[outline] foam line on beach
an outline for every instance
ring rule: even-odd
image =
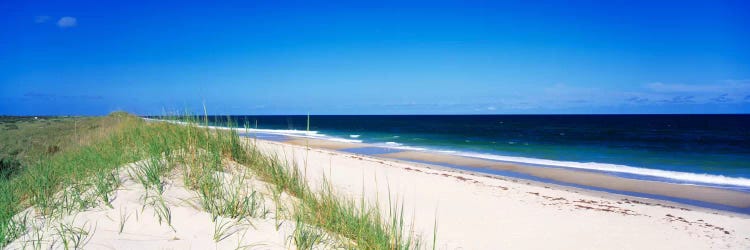
[[[642,179],[642,177],[658,177],[656,178],[647,178],[653,180],[677,182],[683,184],[691,184],[724,187],[738,187],[742,190],[750,190],[750,179],[717,175],[682,172],[643,168],[615,164],[591,162],[558,161],[554,160],[524,157],[506,156],[501,155],[449,150],[442,150],[420,147],[407,146],[400,143],[390,142],[385,143],[372,143],[374,145],[404,150],[427,151],[496,161],[534,165],[566,168],[590,170],[612,173],[613,174],[624,173],[623,177]]]
[[[559,185],[610,193],[637,197],[653,199],[668,201],[700,207],[702,207],[745,214],[750,214],[750,207],[743,208],[692,199],[675,197],[671,196],[621,190],[609,188],[578,184],[555,180],[555,179],[539,177],[529,174],[513,172],[514,171],[501,170],[485,168],[477,168],[467,167],[440,162],[413,159],[409,158],[396,158],[399,160],[446,167],[466,171],[483,173],[487,174],[503,176]]]
[[[421,147],[407,146],[400,143],[388,141],[389,142],[381,143],[368,143],[377,146],[390,148],[403,150],[424,151],[428,151],[429,149]]]
[[[382,143],[368,143],[374,146],[391,148],[401,150],[427,151],[503,162],[566,168],[607,172],[616,175],[623,172],[625,178],[647,179],[686,184],[712,186],[728,188],[738,187],[741,191],[750,189],[750,179],[745,178],[706,174],[673,171],[653,169],[606,163],[562,161],[526,157],[508,156],[463,151],[443,150],[424,147],[417,147],[389,141]],[[255,133],[263,133],[305,138],[319,139],[338,142],[351,143],[362,143],[362,140],[347,139],[330,136],[314,131],[263,129],[237,128],[230,128],[240,132]],[[228,130],[228,127],[214,126],[208,126],[208,128]],[[166,121],[183,124],[185,122],[173,121]],[[642,178],[644,177],[657,177],[655,178]],[[154,119],[144,118],[148,120]]]
[[[361,143],[361,140],[347,139],[335,137],[328,136],[317,131],[297,130],[273,129],[242,128],[231,128],[223,126],[201,125],[197,125],[200,127],[212,129],[225,130],[233,130],[239,133],[246,134],[251,135],[249,134],[255,133],[270,134],[287,136],[307,138],[328,140],[332,141],[354,143]],[[188,123],[179,121],[171,120],[166,120],[147,118],[142,118],[148,121],[160,121],[183,125],[187,125]]]
[[[619,173],[624,173],[645,176],[650,176],[689,182],[722,185],[728,185],[740,187],[750,188],[750,179],[725,176],[682,172],[634,167],[622,165],[591,162],[582,162],[560,161],[533,158],[508,156],[463,152],[455,152],[454,155],[485,159],[499,161],[521,163],[545,166],[549,166],[569,168]]]
[[[338,151],[346,152],[350,153],[366,155],[376,155],[403,152],[404,150],[397,149],[385,147],[352,147],[354,148],[349,148],[339,149]]]

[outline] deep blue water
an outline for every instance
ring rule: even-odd
[[[616,163],[615,169],[625,166],[638,168],[637,174],[642,170],[654,169],[739,178],[750,178],[750,115],[378,115],[314,116],[310,118],[310,131],[316,131],[324,138],[342,138],[391,147],[411,147],[433,150],[439,150],[483,156],[501,156],[500,160],[528,162],[528,158],[559,161],[563,167],[571,163],[593,163],[586,166],[594,169]],[[307,130],[307,116],[297,116],[209,116],[209,121],[214,125],[225,125],[228,118],[241,127],[245,126],[263,129],[288,130]],[[712,178],[713,184],[720,184],[724,180]],[[678,173],[666,175],[681,178]],[[509,157],[525,157],[519,160]]]

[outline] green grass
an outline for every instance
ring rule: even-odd
[[[162,176],[167,170],[164,163],[159,157],[154,156],[150,157],[149,161],[141,164],[137,164],[140,165],[129,169],[129,175],[132,179],[136,180],[143,185],[146,190],[154,190],[161,194],[164,190],[164,184],[162,180]]]
[[[77,227],[63,223],[60,223],[55,229],[57,235],[60,239],[64,249],[81,249],[90,241],[95,229],[96,228],[88,227],[85,225],[82,227]]]
[[[0,116],[0,141],[4,142],[0,146],[0,171],[7,176],[0,176],[7,178],[38,160],[50,155],[60,153],[86,145],[107,135],[114,124],[119,122],[117,117],[36,117],[20,117]]]
[[[121,234],[123,232],[125,228],[125,224],[126,224],[131,215],[121,209],[120,212],[119,225],[118,229],[120,230],[117,232]]]
[[[160,194],[156,196],[151,196],[154,197],[154,198],[151,204],[154,208],[154,210],[157,216],[159,223],[165,222],[169,226],[174,230],[177,230],[173,227],[172,222],[172,215],[170,207],[167,204],[164,198]]]
[[[118,176],[114,173],[110,171],[98,171],[92,179],[95,187],[96,195],[101,201],[103,203],[107,205],[108,207],[113,208],[111,204],[111,195],[120,184],[120,180]]]
[[[216,242],[218,242],[225,239],[230,236],[232,232],[231,231],[233,227],[237,225],[237,222],[233,220],[225,220],[218,218],[220,219],[215,219],[214,223],[214,227],[213,240]]]
[[[143,153],[124,150],[128,145],[122,143],[125,138],[121,133],[127,129],[141,123],[140,119],[121,113],[114,113],[110,116],[98,118],[77,118],[83,122],[65,120],[61,122],[66,124],[44,123],[46,129],[34,127],[36,122],[20,126],[32,126],[31,128],[12,136],[28,136],[33,143],[27,144],[27,148],[22,149],[25,164],[22,171],[9,178],[0,178],[0,230],[0,247],[18,236],[14,231],[12,219],[15,214],[30,206],[34,206],[41,214],[52,216],[67,210],[85,208],[99,203],[90,199],[98,193],[101,201],[108,200],[111,192],[118,183],[110,178],[101,178],[121,165],[144,158]],[[55,154],[40,153],[40,147],[60,143]],[[34,139],[49,136],[45,142]],[[87,124],[89,130],[78,127]],[[7,132],[1,136],[12,137]],[[35,135],[28,135],[27,132],[39,133]],[[77,133],[78,139],[70,138]],[[88,190],[96,190],[93,194]],[[70,141],[66,145],[63,141]]]
[[[303,250],[310,250],[317,245],[321,243],[324,239],[324,234],[320,232],[318,228],[308,226],[304,222],[302,218],[298,212],[298,216],[295,216],[296,222],[294,231],[291,237],[291,239],[296,247]]]
[[[96,127],[82,140],[75,140],[75,146],[59,145],[60,150],[53,154],[41,154],[13,177],[0,179],[0,247],[10,242],[26,229],[22,222],[12,217],[31,205],[44,216],[54,216],[103,204],[109,206],[112,194],[120,184],[119,179],[114,173],[127,164],[147,159],[129,173],[149,190],[154,190],[156,195],[149,197],[159,220],[171,225],[171,211],[161,195],[165,187],[165,177],[178,172],[185,186],[199,194],[203,209],[212,214],[217,227],[216,240],[226,238],[227,222],[216,218],[221,217],[239,221],[264,217],[269,214],[259,193],[246,187],[248,175],[272,185],[275,201],[282,192],[297,198],[298,202],[292,218],[279,218],[284,205],[277,201],[276,219],[294,219],[299,226],[306,225],[312,228],[297,228],[294,238],[297,247],[305,249],[319,243],[323,234],[336,236],[346,248],[369,249],[411,249],[420,247],[419,240],[410,229],[405,229],[402,206],[392,204],[389,215],[382,215],[377,204],[373,206],[337,195],[330,187],[314,193],[305,180],[298,167],[288,165],[277,158],[262,154],[248,143],[243,143],[235,131],[214,131],[196,126],[200,122],[192,116],[181,117],[193,125],[178,125],[161,122],[150,122],[122,113],[115,113],[107,117],[96,118],[89,124],[107,124],[107,127]],[[239,163],[238,169],[227,169],[226,161]],[[220,178],[220,173],[231,173],[232,178]],[[61,228],[61,233],[72,234],[70,228]],[[121,231],[126,217],[121,219]]]
[[[249,190],[244,176],[236,176],[230,180],[220,180],[224,177],[213,175],[207,175],[201,178],[198,188],[203,209],[212,214],[214,221],[219,216],[241,220],[249,218],[265,218],[268,212],[263,203],[263,198],[261,194],[254,190]]]

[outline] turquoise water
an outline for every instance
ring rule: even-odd
[[[310,133],[300,133],[307,130],[307,116],[215,116],[208,119],[215,125],[225,125],[228,118],[241,126],[255,127],[256,122],[259,129],[268,129],[272,133],[309,136],[325,139],[358,141],[395,149],[428,150],[501,161],[574,168],[605,172],[626,177],[701,184],[750,190],[750,121],[750,115],[432,115],[428,116],[420,115],[400,116],[310,116]]]

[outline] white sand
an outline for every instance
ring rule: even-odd
[[[404,201],[409,220],[428,245],[432,245],[434,224],[437,218],[437,245],[439,249],[710,249],[750,249],[750,220],[748,216],[686,207],[681,205],[653,205],[667,203],[629,197],[540,184],[528,184],[522,181],[490,177],[408,163],[392,161],[319,149],[306,150],[300,146],[257,140],[257,146],[264,151],[296,163],[305,172],[313,188],[318,187],[326,177],[341,194],[358,199],[363,194],[368,201],[388,205],[388,194]],[[652,203],[651,205],[635,203],[638,201]],[[386,214],[387,206],[381,206]]]
[[[370,203],[380,202],[383,214],[387,214],[390,193],[392,201],[403,201],[408,225],[414,225],[414,232],[420,234],[427,249],[432,247],[434,224],[437,220],[437,249],[710,249],[750,249],[750,221],[749,216],[691,208],[679,205],[666,206],[641,204],[623,199],[658,203],[654,201],[580,190],[485,176],[417,164],[398,162],[319,149],[308,150],[300,146],[258,140],[257,145],[261,150],[295,163],[304,171],[313,188],[319,188],[326,177],[340,194],[357,199],[363,195]],[[216,242],[213,222],[210,214],[201,209],[196,193],[185,188],[177,175],[170,178],[163,196],[171,211],[172,227],[158,220],[154,207],[142,199],[149,192],[122,172],[119,176],[123,182],[112,200],[112,208],[102,206],[56,218],[35,217],[32,209],[27,210],[35,228],[9,245],[9,249],[34,248],[34,244],[42,244],[41,248],[63,248],[57,229],[60,224],[86,229],[90,232],[85,249],[234,249],[241,245],[253,249],[282,249],[295,248],[289,239],[295,228],[294,221],[275,219],[275,205],[264,183],[253,179],[248,186],[265,194],[264,203],[270,212],[266,218],[256,218],[229,227],[227,237]],[[219,222],[231,222],[229,218],[219,218]],[[123,220],[125,229],[120,233],[119,228]],[[225,179],[231,179],[232,175],[224,173]]]
[[[111,204],[113,209],[102,205],[98,207],[74,212],[53,218],[37,216],[32,208],[18,215],[28,214],[30,231],[10,244],[7,249],[65,249],[60,231],[60,225],[88,231],[77,235],[84,235],[80,241],[86,243],[81,245],[86,249],[295,249],[291,236],[295,229],[295,222],[283,218],[289,218],[288,208],[281,208],[280,219],[276,220],[276,208],[267,184],[256,180],[250,180],[244,184],[250,190],[255,190],[263,194],[263,204],[269,213],[263,218],[252,218],[248,221],[239,221],[229,218],[219,217],[216,223],[212,220],[212,216],[201,208],[198,194],[184,187],[178,174],[172,175],[168,180],[162,195],[171,212],[172,228],[163,218],[161,223],[152,202],[157,192],[144,189],[143,185],[130,178],[126,169],[139,166],[131,164],[120,171],[121,186],[116,192]],[[219,173],[223,178],[229,186],[236,174]],[[216,225],[223,225],[221,230],[218,243],[214,238]],[[290,204],[293,200],[282,193],[280,200],[285,204]],[[74,234],[68,234],[69,242],[73,241]],[[120,233],[121,221],[125,223]],[[325,244],[320,244],[318,248],[325,248]],[[72,242],[68,248],[73,249]],[[147,195],[152,198],[144,199]]]

